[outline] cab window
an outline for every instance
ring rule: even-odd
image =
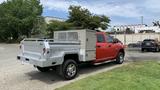
[[[98,43],[102,43],[105,42],[105,39],[103,34],[97,34],[97,41]]]

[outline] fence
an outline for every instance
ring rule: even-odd
[[[113,34],[110,36],[115,36],[113,37],[117,38],[123,43],[127,45],[131,43],[137,43],[139,41],[143,41],[145,39],[158,39],[160,42],[160,34],[152,33],[146,33],[144,34]]]

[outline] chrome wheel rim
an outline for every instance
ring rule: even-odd
[[[120,62],[123,62],[124,60],[124,55],[122,54],[120,54],[119,59],[120,57]]]
[[[69,64],[67,67],[67,75],[71,77],[73,77],[76,73],[76,68],[75,64]]]

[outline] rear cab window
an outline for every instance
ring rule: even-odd
[[[151,43],[156,43],[157,41],[153,39],[146,39],[142,42],[144,43],[153,42]]]
[[[153,41],[154,42],[156,40],[150,39],[146,39],[143,41],[149,41],[147,42]]]
[[[97,34],[97,42],[100,43],[104,43],[105,42],[105,38],[103,34]]]

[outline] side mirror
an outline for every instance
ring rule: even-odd
[[[120,41],[118,39],[114,38],[113,41],[113,43],[118,43]]]

